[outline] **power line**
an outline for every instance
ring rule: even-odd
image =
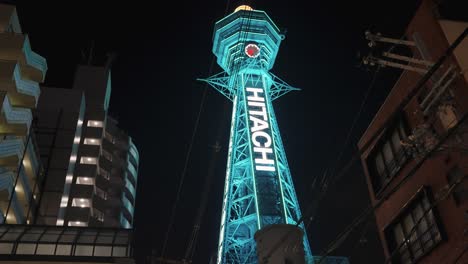
[[[415,95],[421,90],[423,86],[435,72],[452,53],[453,51],[468,34],[468,28],[459,36],[439,59],[418,82],[415,87],[400,103],[397,108],[377,131],[376,131],[362,148],[355,152],[350,161],[339,172],[336,176],[338,179],[342,177],[361,156],[377,138],[380,134],[386,130],[388,126],[392,124],[399,114]],[[375,206],[370,206],[355,219],[330,245],[325,251],[324,256],[326,256],[344,241],[353,229],[362,222],[379,206],[392,194],[401,187],[402,184],[407,181],[409,177],[417,171],[426,157],[434,151],[437,147],[429,152],[401,181],[388,192],[384,193],[383,198],[379,200]],[[449,130],[446,136],[447,137],[452,134],[455,130],[468,116],[468,115],[465,115],[456,126]],[[296,224],[296,226],[300,225],[305,219],[305,215],[303,215]],[[287,233],[280,242],[284,240],[289,234]],[[444,140],[442,140],[436,145],[440,146]],[[322,258],[319,263],[323,261],[326,258]]]
[[[468,34],[468,27],[453,43],[439,59],[418,82],[415,87],[403,101],[399,104],[397,108],[390,116],[387,120],[371,137],[361,149],[356,152],[353,156],[351,160],[354,164],[354,161],[360,158],[364,151],[366,151],[379,135],[386,130],[389,125],[392,124],[399,114],[415,95],[421,90],[423,86],[435,72],[452,53],[453,51],[461,42]],[[392,189],[379,201],[377,205],[378,205],[397,190],[407,180],[410,174],[409,174]],[[348,165],[338,173],[337,177],[341,177],[348,169],[350,167],[348,162]],[[459,122],[458,125],[463,122]]]
[[[423,213],[419,220],[417,221],[409,232],[407,236],[407,237],[411,237],[413,233],[417,230],[417,228],[422,221],[429,212],[436,207],[436,205],[447,198],[454,191],[456,187],[462,183],[468,176],[466,175],[462,177],[461,177],[455,182],[449,185],[448,188],[446,187],[441,188],[435,196],[436,200],[433,202],[431,204]],[[407,242],[406,240],[401,243],[398,246],[390,255],[386,260],[384,264],[386,264],[390,262],[397,254],[400,250]],[[423,234],[420,234],[420,236],[424,235],[426,232],[431,231],[430,227],[428,227],[428,231],[427,229]]]
[[[205,100],[206,100],[208,84],[205,84],[197,116],[189,145],[184,163],[184,165],[179,182],[178,188],[177,190],[176,199],[172,208],[168,228],[166,231],[164,240],[160,256],[158,261],[166,261],[164,259],[168,241],[175,219],[177,208],[184,183],[187,170],[193,146],[200,121],[201,116],[204,106]],[[193,250],[196,246],[198,235],[198,230],[195,230],[187,248],[185,256],[191,259],[193,256],[194,252]],[[213,69],[217,58],[213,57],[210,64],[209,71],[209,75],[212,75]],[[230,0],[227,0],[224,15],[227,16],[230,5]],[[195,223],[194,229],[200,229],[199,224]],[[236,65],[235,72],[239,70],[240,66]],[[247,21],[249,25],[251,19],[250,14]],[[239,44],[242,38],[242,34],[239,34]],[[210,184],[211,180],[208,178],[206,184]],[[205,198],[202,198],[202,204]],[[204,210],[202,207],[198,210]],[[241,28],[245,25],[241,24]],[[198,217],[202,217],[203,213]],[[189,261],[189,260],[185,259],[184,261]]]

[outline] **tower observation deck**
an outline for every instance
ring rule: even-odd
[[[272,101],[289,92],[298,89],[292,87],[273,74],[269,72],[274,64],[280,44],[284,38],[279,29],[264,11],[254,10],[247,6],[242,6],[216,23],[213,40],[213,52],[217,58],[217,62],[224,71],[203,80],[233,102],[232,118],[222,210],[217,263],[228,264],[244,264],[258,263],[254,236],[257,231],[271,225],[278,224],[296,225],[301,216],[300,210],[273,108]],[[307,263],[311,263],[312,257],[307,237],[304,231],[303,242]]]

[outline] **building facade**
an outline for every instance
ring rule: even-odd
[[[31,223],[35,221],[34,217],[37,210],[37,205],[40,198],[40,189],[44,176],[32,127],[33,121],[32,111],[37,105],[41,91],[39,83],[43,82],[47,71],[47,64],[45,59],[31,50],[30,40],[27,34],[23,34],[21,28],[15,6],[0,4],[0,102],[1,106],[0,125],[0,223],[23,224]]]
[[[466,22],[446,20],[439,16],[436,5],[431,1],[423,1],[406,29],[404,41],[393,41],[391,46],[395,44],[405,46],[411,52],[411,56],[398,56],[389,52],[383,53],[384,59],[371,58],[372,63],[384,66],[404,69],[382,106],[358,143],[372,204],[375,208],[375,216],[379,233],[388,263],[468,263],[468,256],[466,252],[468,224],[466,213],[468,209],[468,165],[468,134],[466,116],[468,112],[468,39],[465,31],[464,40],[457,44],[456,40],[468,27]],[[382,46],[389,42],[380,35],[367,34],[371,47]],[[454,43],[459,46],[444,60],[440,60]],[[422,78],[427,78],[427,82],[421,83]]]
[[[43,87],[44,95],[36,112],[38,141],[41,149],[41,155],[47,176],[44,198],[41,203],[40,214],[41,224],[75,226],[98,226],[131,228],[133,223],[139,155],[132,139],[117,126],[117,121],[108,116],[108,112],[111,90],[111,77],[109,68],[82,65],[77,68],[73,89],[67,89]]]

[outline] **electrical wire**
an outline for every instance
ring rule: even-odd
[[[434,209],[440,202],[448,198],[450,194],[452,194],[456,187],[462,183],[468,176],[466,175],[459,179],[455,182],[449,185],[447,192],[444,187],[440,189],[436,195],[435,196],[436,198],[434,202],[432,202],[430,206],[425,210],[420,218],[414,225],[407,236],[407,237],[411,237],[413,233],[417,230],[417,228],[422,221],[428,213]],[[401,243],[398,246],[390,255],[386,260],[384,264],[386,264],[393,260],[397,255],[402,247],[408,242],[406,240]],[[426,232],[430,231],[431,226],[427,228],[429,229],[424,232]],[[420,235],[424,235],[424,233]]]
[[[454,50],[468,34],[468,29],[466,29],[452,44],[447,50],[439,59],[418,82],[415,88],[410,93],[399,105],[397,109],[377,131],[373,135],[369,141],[358,151],[354,154],[352,159],[350,163],[360,158],[361,154],[369,148],[370,144],[397,118],[398,114],[422,88],[423,86]],[[384,196],[387,197],[394,193],[408,178],[408,176],[401,181],[389,192]],[[351,166],[346,166],[343,170],[342,169],[336,177],[341,177],[347,170]],[[372,206],[367,208],[365,212],[371,211],[375,210],[375,206],[373,209]],[[386,199],[384,198],[379,201],[378,205]]]
[[[173,205],[169,222],[168,227],[166,231],[164,240],[160,256],[161,261],[164,259],[167,246],[169,240],[170,232],[174,224],[177,208],[184,183],[189,161],[197,132],[199,125],[205,102],[208,88],[208,84],[205,84],[196,119],[189,146],[187,151],[183,169],[181,175],[176,195],[176,199]],[[210,64],[208,76],[212,76],[214,65],[216,61],[216,57],[213,57]],[[227,0],[224,15],[227,16],[230,5],[231,0]],[[236,65],[237,67],[234,68],[234,72],[237,77],[237,73],[240,69],[240,66]],[[191,241],[193,247],[195,247],[197,242],[197,238],[193,238],[196,240]],[[239,34],[239,43],[241,43],[242,38],[242,34]],[[251,19],[249,14],[249,18],[247,20],[249,25]],[[193,257],[193,253],[189,253],[190,258]],[[241,28],[244,26],[241,24]],[[239,45],[238,48],[242,48]]]

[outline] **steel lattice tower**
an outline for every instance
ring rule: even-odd
[[[223,18],[215,24],[213,51],[217,58],[217,62],[225,71],[203,80],[233,102],[233,107],[228,156],[220,231],[217,263],[229,264],[246,263],[257,263],[256,247],[254,237],[255,232],[270,224],[290,224],[295,225],[301,216],[300,210],[273,108],[272,101],[293,90],[297,90],[269,72],[273,65],[281,42],[284,37],[271,19],[264,11],[254,10],[247,6],[241,6],[233,13]],[[304,234],[304,246],[307,258],[312,259],[307,236]]]

